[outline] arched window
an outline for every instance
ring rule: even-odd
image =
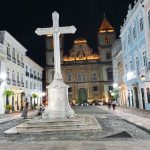
[[[148,18],[149,30],[150,28],[150,9],[148,12]]]
[[[109,80],[113,80],[113,76],[112,67],[111,69],[110,67],[106,69],[107,75],[107,79]]]
[[[10,55],[10,46],[11,45],[7,44],[7,55]]]

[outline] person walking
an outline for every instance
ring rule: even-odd
[[[114,111],[116,108],[117,103],[115,99],[112,103],[112,107]]]
[[[108,109],[111,110],[111,101],[112,100],[108,99]]]
[[[26,101],[24,105],[23,111],[21,117],[24,117],[22,118],[27,119],[28,109],[28,105],[30,104]]]

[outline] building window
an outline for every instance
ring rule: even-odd
[[[28,88],[28,81],[26,79],[26,88]]]
[[[30,82],[30,89],[32,89],[32,82]]]
[[[34,82],[34,89],[36,89],[36,84]]]
[[[78,74],[78,81],[81,82],[82,80],[81,74]]]
[[[146,56],[146,52],[147,51],[143,52],[143,62],[144,66],[147,66],[147,61]]]
[[[17,72],[17,81],[19,81],[19,72]]]
[[[97,92],[98,91],[98,87],[97,86],[93,86],[93,92]]]
[[[68,92],[72,92],[72,87],[69,87],[68,90]]]
[[[86,81],[86,76],[83,72],[83,74],[78,74],[78,82],[81,82],[84,81],[82,82]]]
[[[13,48],[12,55],[13,58],[15,58],[15,48]]]
[[[10,55],[10,45],[8,43],[7,48],[7,55]]]
[[[93,72],[92,75],[92,81],[97,81],[97,76],[96,72]]]
[[[128,44],[132,43],[131,42],[131,39],[129,34],[128,36]]]
[[[17,61],[19,61],[19,53],[17,53]]]
[[[71,74],[67,74],[67,82],[71,82],[72,80],[72,75]]]
[[[105,42],[106,44],[110,44],[110,36],[106,36],[105,38]]]
[[[138,71],[139,65],[138,55],[136,58],[136,68]]]
[[[110,91],[114,90],[113,89],[113,86],[109,86],[108,89]]]
[[[13,69],[12,76],[12,80],[15,80],[15,74]]]
[[[21,76],[21,82],[23,82],[23,73]]]
[[[142,32],[143,28],[143,18],[141,18],[140,21],[140,29]]]
[[[145,89],[147,90],[147,98],[149,104],[150,102],[150,89],[149,88]]]
[[[134,26],[133,31],[133,36],[135,40],[136,37],[136,31]]]
[[[82,81],[86,81],[86,75],[84,74],[82,74]]]
[[[9,73],[10,75],[9,69],[8,67],[7,70],[7,79],[9,79]]]
[[[134,69],[133,65],[133,61],[131,59],[130,64],[130,70],[133,71]]]
[[[106,57],[107,61],[109,59],[111,59],[111,53],[106,53]]]
[[[113,80],[113,75],[112,68],[108,68],[106,71],[107,71],[107,79],[109,80]]]
[[[148,18],[149,30],[150,28],[150,9],[148,12]]]

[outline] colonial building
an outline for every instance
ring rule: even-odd
[[[84,38],[79,38],[75,39],[72,48],[68,51],[68,55],[64,56],[63,54],[64,50],[63,43],[64,43],[63,38],[63,36],[60,37],[61,53],[61,63],[62,74],[64,82],[70,86],[68,90],[69,94],[69,100],[74,103],[78,103],[80,104],[90,102],[94,100],[98,101],[99,100],[107,101],[110,95],[109,91],[112,89],[113,78],[112,71],[112,65],[111,50],[112,44],[116,38],[114,29],[110,24],[106,18],[105,15],[102,22],[102,23],[100,27],[97,36],[98,34],[98,52],[97,52],[88,46],[88,41]],[[46,80],[47,84],[51,84],[54,75],[53,50],[52,37],[48,37],[46,40]]]
[[[11,35],[6,31],[0,31],[0,41],[2,50],[1,51],[4,56],[1,61],[1,67],[0,73],[5,73],[7,76],[7,78],[5,82],[1,82],[4,83],[6,83],[1,85],[3,89],[2,93],[1,91],[1,96],[2,100],[0,102],[0,106],[2,106],[1,110],[0,111],[2,113],[4,113],[4,107],[9,104],[10,105],[12,106],[12,111],[19,111],[23,109],[23,102],[26,100],[30,102],[30,100],[29,96],[32,97],[31,93],[38,89],[34,89],[36,88],[31,89],[30,86],[26,86],[25,83],[25,81],[32,82],[33,85],[35,82],[34,77],[32,77],[30,76],[31,79],[27,79],[26,68],[26,66],[33,69],[33,71],[38,71],[40,74],[40,80],[36,79],[38,80],[39,92],[43,91],[42,90],[41,86],[42,82],[41,80],[42,76],[42,68],[26,56],[26,54],[27,50]],[[8,95],[4,95],[4,92],[9,90],[14,94],[9,96]],[[30,96],[29,94],[30,92]]]
[[[149,55],[150,51],[149,38],[148,40],[149,34],[149,29],[148,24],[150,20],[150,12],[149,14],[150,6],[150,1],[146,0],[139,0],[134,2],[134,7],[132,8],[130,4],[129,6],[128,13],[125,20],[123,25],[121,28],[121,32],[120,34],[122,46],[122,52],[124,67],[124,81],[126,85],[127,89],[128,97],[127,102],[128,100],[128,106],[131,107],[141,108],[143,109],[147,108],[150,102],[149,98],[150,78],[149,74],[150,72],[149,63],[150,65]],[[145,80],[143,82],[143,78],[144,76]]]
[[[3,46],[0,42],[0,95],[1,99],[0,102],[0,114],[3,114],[5,110],[4,105],[4,97],[3,99],[4,95],[3,97],[4,92],[5,80],[4,82],[5,76],[3,79],[3,75],[4,71],[3,72],[5,65],[5,52],[3,48]]]
[[[114,84],[118,85],[116,87],[119,92],[119,97],[117,103],[118,101],[119,105],[123,106],[127,106],[127,95],[128,93],[126,91],[126,86],[123,79],[124,73],[123,60],[122,51],[122,47],[120,38],[118,38],[118,40],[117,38],[113,44],[112,49],[112,54],[113,66],[113,70]]]

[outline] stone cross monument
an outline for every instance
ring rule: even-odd
[[[49,28],[37,28],[35,32],[36,34],[41,35],[53,35],[54,53],[54,67],[55,71],[54,78],[51,84],[47,86],[48,92],[48,107],[45,111],[42,117],[42,118],[49,119],[53,119],[70,118],[75,116],[75,114],[72,108],[70,107],[68,99],[68,88],[69,86],[64,83],[62,77],[61,71],[60,54],[60,47],[59,38],[60,34],[75,33],[76,29],[74,26],[63,27],[59,27],[59,15],[57,12],[53,12],[52,15],[53,23],[53,27]]]

